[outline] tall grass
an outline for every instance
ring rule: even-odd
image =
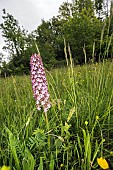
[[[64,50],[66,58],[67,68],[55,69],[50,72],[46,71],[49,91],[50,93],[51,107],[46,116],[43,111],[36,110],[36,108],[31,85],[30,76],[14,76],[7,78],[1,78],[0,81],[0,166],[5,165],[9,165],[12,170],[82,170],[99,169],[97,162],[97,157],[104,157],[108,160],[113,163],[113,86],[113,62],[103,60],[103,63],[94,63],[95,42],[93,45],[92,60],[93,60],[92,64],[87,65],[87,57],[85,49],[85,44],[83,50],[85,58],[85,66],[78,66],[74,67],[70,47],[66,47],[66,43],[64,40]],[[106,43],[105,52],[103,55],[108,55],[109,49],[111,42],[112,36],[111,34],[110,40],[107,36]],[[106,23],[103,28],[100,40],[100,53],[99,60],[102,55],[101,49],[103,41],[103,37]],[[66,49],[68,49],[68,57]],[[108,35],[109,33],[109,27],[108,29]]]
[[[1,91],[0,106],[0,157],[1,167],[3,164],[8,165],[13,169],[33,170],[35,169],[39,170],[48,169],[48,170],[61,169],[68,170],[73,169],[82,170],[97,169],[97,163],[96,158],[102,156],[112,160],[113,142],[113,137],[112,133],[113,127],[113,76],[112,72],[113,68],[113,62],[107,62],[81,66],[76,66],[76,69],[72,65],[62,69],[56,69],[51,72],[46,72],[49,90],[51,98],[50,98],[52,107],[48,112],[48,125],[47,123],[45,115],[42,111],[36,111],[35,102],[32,95],[32,89],[29,75],[27,76],[18,77],[13,76],[9,78],[1,79],[0,86]],[[48,144],[48,137],[50,140],[50,144]]]

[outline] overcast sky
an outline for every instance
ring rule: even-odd
[[[19,25],[24,27],[26,30],[31,31],[37,28],[37,26],[41,23],[41,19],[43,19],[48,20],[54,16],[56,16],[58,13],[59,6],[65,1],[67,1],[67,0],[0,0],[0,23],[2,23],[3,22],[2,17],[2,11],[5,7],[7,13],[9,13],[13,15],[15,19],[17,19],[19,21]],[[3,39],[0,31],[0,52],[3,45]],[[72,2],[73,1],[69,0],[68,1],[68,2]]]

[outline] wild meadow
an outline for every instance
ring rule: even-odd
[[[73,0],[74,3],[64,2],[59,9],[59,15],[46,22],[43,19],[41,25],[35,30],[29,34],[24,29],[20,27],[18,21],[10,14],[3,9],[3,22],[0,26],[5,43],[4,49],[8,51],[10,60],[6,65],[5,61],[0,68],[0,155],[0,170],[103,170],[113,170],[113,16],[113,2],[107,1],[85,1]],[[30,55],[37,51],[38,46],[39,47],[42,59],[45,66],[46,77],[48,85],[48,89],[50,96],[50,102],[49,109],[46,113],[43,108],[37,111],[36,103],[33,94],[31,79],[29,71]],[[65,60],[67,65],[57,69],[57,64]]]
[[[39,111],[36,108],[35,101],[33,97],[32,87],[30,77],[30,75],[26,76],[13,76],[6,78],[1,78],[0,81],[0,166],[6,165],[10,166],[11,170],[91,170],[101,169],[97,162],[97,158],[103,157],[111,164],[113,164],[113,62],[109,61],[103,61],[102,63],[88,64],[81,66],[75,66],[71,63],[66,67],[59,69],[55,69],[51,71],[46,71],[46,75],[50,97],[51,107],[46,115],[43,110]]]

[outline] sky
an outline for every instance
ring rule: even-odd
[[[36,29],[38,25],[40,25],[42,19],[47,20],[51,19],[52,17],[57,15],[58,14],[58,10],[61,4],[66,1],[71,2],[73,2],[70,0],[0,0],[0,23],[4,22],[3,21],[2,16],[3,15],[2,10],[5,9],[6,9],[6,12],[13,15],[15,19],[16,19],[19,21],[19,25],[24,27],[24,28],[30,32]],[[0,52],[4,52],[2,50],[3,44],[4,46],[4,41],[1,34],[1,30],[0,33]]]

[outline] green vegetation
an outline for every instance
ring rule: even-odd
[[[102,167],[109,167],[113,166],[113,79],[113,64],[112,60],[113,54],[113,26],[112,3],[109,13],[108,6],[104,6],[106,1],[77,0],[72,3],[63,3],[59,9],[59,15],[48,21],[43,20],[40,26],[30,34],[20,27],[17,20],[11,15],[7,13],[3,9],[4,15],[3,17],[4,21],[0,27],[6,42],[5,49],[9,51],[10,62],[8,64],[4,63],[0,71],[5,78],[1,77],[0,86],[0,165],[3,170],[62,170],[96,170]],[[48,87],[50,94],[51,107],[46,115],[43,111],[36,110],[35,102],[33,95],[31,82],[29,74],[29,61],[32,53],[37,52],[36,45],[38,45],[44,64],[48,83]]]
[[[65,58],[64,49],[64,38],[66,41],[66,43],[69,43],[75,64],[84,64],[84,49],[87,54],[87,62],[92,62],[92,60],[97,61],[110,58],[113,58],[113,15],[113,9],[112,11],[113,6],[111,0],[73,0],[72,3],[64,2],[59,8],[59,12],[58,16],[54,16],[48,21],[41,20],[43,21],[35,30],[30,33],[27,32],[24,28],[19,26],[19,22],[10,14],[3,10],[3,23],[0,24],[0,28],[2,32],[2,35],[5,41],[4,50],[8,51],[10,62],[7,64],[4,63],[2,69],[1,67],[1,72],[2,76],[7,75],[5,76],[14,75],[21,75],[29,73],[29,61],[32,54],[36,52],[36,48],[35,44],[37,44],[40,50],[44,65],[47,69],[51,69],[55,67],[60,65],[62,66],[64,62]]]
[[[0,85],[0,127],[0,158],[1,166],[6,165],[10,166],[12,170],[35,170],[51,170],[60,169],[69,170],[80,170],[99,169],[97,162],[97,158],[104,157],[113,163],[113,106],[113,76],[112,72],[113,68],[113,62],[105,61],[102,63],[98,63],[90,65],[79,66],[73,67],[72,63],[67,68],[55,69],[50,72],[46,72],[48,83],[49,92],[50,92],[51,107],[46,117],[43,111],[36,111],[35,101],[32,94],[32,88],[30,78],[30,76],[12,76],[9,78],[1,78]]]

